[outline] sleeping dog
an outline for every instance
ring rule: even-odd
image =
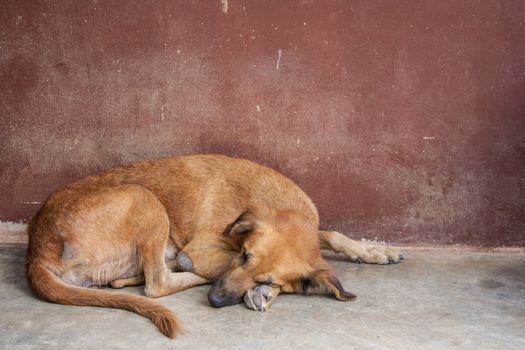
[[[328,293],[343,301],[353,300],[356,296],[345,290],[321,254],[321,249],[327,249],[347,255],[352,261],[379,264],[397,263],[402,257],[396,249],[354,241],[337,232],[319,230],[319,216],[314,204],[296,184],[274,170],[246,160],[217,155],[191,155],[139,162],[115,168],[65,186],[52,194],[30,223],[27,263],[27,276],[31,289],[42,299],[61,304],[98,306],[125,309],[150,318],[164,335],[174,338],[178,329],[176,317],[170,310],[145,297],[95,288],[108,285],[114,288],[144,284],[146,297],[162,297],[197,285],[213,283],[207,297],[213,307],[222,307],[243,302],[253,310],[266,311],[279,293]]]

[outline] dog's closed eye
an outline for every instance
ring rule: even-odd
[[[260,278],[256,280],[256,283],[261,285],[265,285],[276,288],[276,287],[280,287],[280,285],[276,283],[275,282],[271,274],[269,274],[264,278]]]

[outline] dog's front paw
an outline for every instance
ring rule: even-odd
[[[398,262],[403,259],[403,256],[397,248],[388,247],[384,246],[367,246],[363,253],[358,256],[353,260],[360,262],[371,264],[393,264]]]
[[[266,312],[274,301],[279,293],[279,289],[275,287],[268,286],[263,284],[264,285],[259,285],[254,288],[247,291],[244,297],[244,302],[247,307],[253,310],[262,312]]]

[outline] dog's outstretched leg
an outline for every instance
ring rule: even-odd
[[[404,258],[397,248],[385,246],[379,246],[353,240],[336,231],[319,231],[319,236],[321,249],[325,249],[344,254],[354,261],[359,263],[378,264],[388,264],[397,263]]]

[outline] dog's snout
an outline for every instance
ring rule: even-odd
[[[233,294],[225,292],[222,287],[221,281],[217,281],[212,287],[208,293],[208,299],[210,303],[213,307],[219,308],[233,305],[241,303],[243,299],[242,296],[237,296]]]
[[[226,306],[225,297],[218,294],[211,293],[211,290],[208,294],[208,299],[211,305],[214,307],[218,308]]]

